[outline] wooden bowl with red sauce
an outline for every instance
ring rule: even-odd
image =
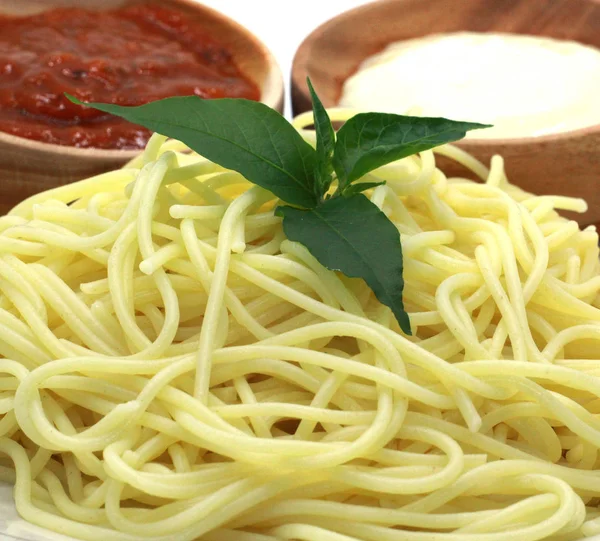
[[[368,57],[382,50],[390,43],[422,37],[428,35],[467,31],[474,32],[501,32],[535,35],[574,41],[600,48],[600,0],[454,0],[380,0],[348,11],[328,21],[312,32],[299,47],[294,58],[291,85],[293,114],[299,114],[312,108],[305,81],[308,75],[325,106],[332,107],[337,104],[344,83]],[[600,124],[573,131],[541,136],[506,139],[470,139],[459,141],[459,146],[487,164],[495,153],[503,155],[509,181],[537,194],[557,194],[585,198],[590,209],[584,214],[564,213],[584,226],[600,222]],[[447,174],[466,175],[466,170],[447,160],[438,159],[442,168]],[[442,80],[439,91],[444,92]]]
[[[0,45],[0,100],[13,100],[15,111],[3,112],[0,102],[0,215],[4,214],[17,203],[36,193],[120,167],[137,155],[148,133],[116,120],[110,120],[89,109],[74,114],[70,104],[64,102],[61,89],[41,97],[22,96],[24,83],[15,83],[14,91],[1,84],[12,76],[5,52]],[[283,83],[280,70],[270,51],[249,31],[234,21],[207,7],[189,0],[54,0],[0,0],[0,17],[49,16],[49,11],[58,8],[73,8],[98,11],[98,20],[110,15],[111,10],[169,10],[180,15],[182,22],[194,31],[206,36],[208,52],[194,50],[198,41],[189,42],[194,55],[202,54],[205,61],[221,62],[215,69],[223,79],[223,88],[236,80],[243,81],[237,87],[229,86],[235,94],[223,94],[222,86],[200,87],[189,78],[191,72],[201,78],[204,65],[193,66],[195,71],[184,69],[186,75],[181,77],[154,75],[165,87],[162,94],[151,83],[146,83],[146,91],[152,94],[142,97],[146,102],[177,94],[182,95],[197,94],[203,97],[245,97],[258,100],[280,111],[283,107]],[[123,78],[116,83],[127,84],[127,91],[117,88],[120,93],[117,103],[124,105],[141,104],[134,92],[143,88],[134,81],[127,79],[127,72],[119,69],[112,70]],[[105,47],[109,50],[119,39],[104,41],[90,33],[89,40],[97,39],[100,52]],[[168,45],[158,40],[157,49],[166,64],[170,61]],[[80,75],[65,60],[65,80],[69,82]],[[33,100],[42,112],[39,116],[27,109]],[[187,33],[174,34],[184,47],[180,58],[187,58],[188,51],[179,37]],[[146,56],[152,61],[152,42],[148,42]],[[90,99],[111,101],[101,94],[95,93]],[[53,107],[52,114],[56,121],[49,118],[44,107]],[[35,75],[45,86],[44,73]],[[104,86],[110,90],[112,81],[106,80]],[[80,39],[89,39],[83,30]],[[103,140],[103,136],[113,137],[113,141]],[[29,79],[28,85],[36,84],[35,79]],[[119,52],[123,62],[129,59]],[[85,94],[79,94],[80,98],[87,102]],[[103,69],[95,64],[89,69]],[[177,69],[165,64],[164,69]],[[80,117],[85,123],[79,127]],[[208,67],[209,76],[215,75]]]

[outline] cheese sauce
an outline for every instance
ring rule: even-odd
[[[513,34],[457,33],[430,36],[391,44],[384,51],[367,59],[344,85],[339,105],[358,109],[425,116],[441,116],[453,119],[494,124],[493,128],[468,133],[467,137],[481,139],[537,136],[577,129],[600,123],[600,50],[575,42]]]

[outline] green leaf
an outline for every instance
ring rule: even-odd
[[[375,187],[386,184],[385,180],[378,182],[364,182],[347,185],[342,194],[345,197],[350,197],[354,195]]]
[[[315,172],[315,187],[319,198],[323,197],[331,185],[333,169],[332,161],[335,143],[335,133],[331,122],[327,112],[315,91],[309,78],[307,76],[307,83],[310,93],[312,101],[314,123],[316,135],[317,166]]]
[[[313,188],[313,178],[316,162],[316,152],[300,135],[292,125],[278,113],[264,104],[244,99],[218,99],[204,100],[195,96],[169,98],[134,107],[127,107],[109,104],[85,103],[67,95],[70,100],[77,104],[89,106],[120,117],[166,136],[180,140],[201,155],[226,168],[237,171],[250,181],[270,191],[287,203],[308,208],[314,207],[318,200]]]
[[[340,191],[344,190],[347,185],[371,171],[386,164],[428,149],[463,138],[469,130],[490,127],[486,125],[468,122],[459,122],[441,118],[415,117],[381,113],[361,113],[351,118],[338,130],[333,159],[333,165],[340,183]]]
[[[350,277],[358,277],[364,279],[380,301],[391,308],[404,333],[411,334],[409,318],[404,309],[402,295],[404,283],[402,274],[403,270],[402,249],[398,230],[379,208],[368,200],[362,193],[349,198],[335,197],[327,200],[314,209],[304,210],[283,206],[277,208],[277,214],[283,217],[283,229],[288,238],[304,244],[316,259],[328,269],[340,271]]]

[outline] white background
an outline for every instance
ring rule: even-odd
[[[368,2],[365,0],[298,0],[293,2],[284,0],[204,0],[202,3],[220,11],[243,25],[259,37],[275,56],[282,70],[284,83],[286,87],[286,115],[290,115],[289,100],[289,90],[290,74],[294,53],[305,37],[319,25],[342,12]]]

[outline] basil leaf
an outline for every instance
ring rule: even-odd
[[[264,104],[244,99],[217,99],[205,100],[195,96],[169,98],[134,107],[127,107],[109,104],[85,103],[67,95],[72,102],[89,106],[120,117],[166,136],[178,139],[206,158],[226,168],[239,172],[248,180],[270,191],[285,202],[302,207],[311,208],[317,204],[318,199],[313,190],[313,178],[316,161],[316,152],[300,135],[292,125],[278,113]]]
[[[380,182],[364,182],[347,185],[342,194],[345,197],[350,197],[354,195],[375,187],[386,184],[385,180]]]
[[[411,334],[409,318],[404,309],[402,295],[404,283],[402,274],[403,270],[402,249],[398,230],[379,208],[361,193],[348,198],[336,197],[327,200],[314,209],[303,210],[285,206],[278,207],[276,213],[283,218],[283,228],[287,238],[304,244],[317,260],[329,269],[340,271],[350,277],[363,278],[373,291],[380,302],[390,307],[405,334]]]
[[[415,117],[381,113],[361,113],[351,118],[338,130],[333,159],[333,165],[340,183],[340,191],[344,190],[347,185],[371,171],[386,164],[425,150],[463,138],[469,130],[490,127],[481,123],[459,122],[441,118]]]
[[[327,112],[315,91],[309,78],[307,76],[307,83],[312,100],[313,114],[316,137],[317,164],[315,172],[315,188],[319,198],[323,197],[331,185],[333,169],[332,160],[335,142],[335,133],[331,122]]]

